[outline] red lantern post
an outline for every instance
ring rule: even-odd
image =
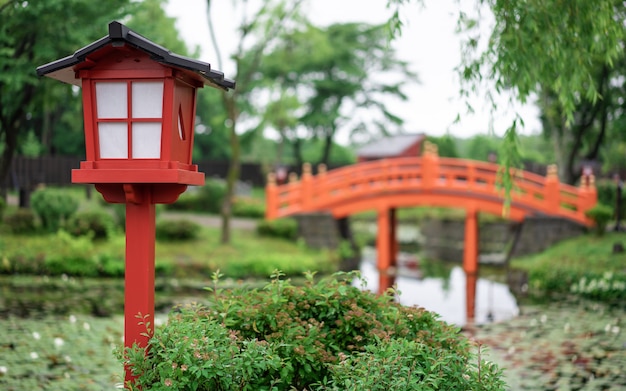
[[[82,87],[86,152],[86,159],[72,173],[72,183],[93,184],[108,203],[126,203],[125,318],[125,347],[139,346],[144,348],[153,332],[154,315],[155,207],[157,203],[174,203],[188,185],[204,185],[204,176],[191,161],[193,142],[197,89],[206,85],[225,90],[235,88],[235,81],[224,78],[222,72],[211,70],[210,64],[177,55],[152,42],[117,22],[111,22],[109,26],[109,34],[68,56],[37,68],[38,75],[51,77],[66,83]],[[131,369],[127,367],[125,377],[127,383],[133,381]]]

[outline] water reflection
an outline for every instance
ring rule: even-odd
[[[416,305],[439,314],[444,321],[461,326],[467,324],[467,306],[472,303],[466,301],[466,282],[472,283],[471,278],[468,282],[462,267],[454,266],[450,273],[449,279],[434,277],[422,277],[414,271],[408,274],[401,269],[396,278],[396,284],[400,293],[399,302],[405,305]],[[476,284],[474,305],[475,310],[474,319],[475,324],[503,321],[518,315],[519,311],[516,301],[506,284],[501,283],[478,277]],[[360,270],[367,283],[366,289],[377,292],[379,277],[375,262],[366,258],[361,263]]]

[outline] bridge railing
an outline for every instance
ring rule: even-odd
[[[500,166],[491,163],[451,158],[439,158],[436,153],[429,151],[422,157],[398,158],[371,161],[344,167],[327,172],[324,167],[319,168],[317,175],[312,175],[310,165],[304,165],[301,179],[291,174],[289,183],[278,186],[270,176],[267,188],[267,218],[276,218],[298,213],[331,210],[336,205],[376,194],[419,193],[445,194],[463,198],[480,198],[504,201],[504,191],[499,184]],[[512,172],[514,182],[510,201],[519,208],[527,210],[527,214],[540,213],[565,217],[583,223],[589,223],[583,213],[596,204],[596,191],[592,181],[581,188],[559,183],[556,173],[556,168],[552,167],[546,177],[519,170]]]

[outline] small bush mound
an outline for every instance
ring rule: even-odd
[[[274,279],[263,289],[214,290],[210,306],[186,306],[171,314],[167,324],[157,329],[146,350],[135,347],[126,351],[125,359],[137,376],[136,385],[142,389],[159,390],[377,390],[401,390],[405,391],[433,389],[464,390],[504,390],[501,372],[495,365],[477,360],[467,339],[459,334],[457,329],[442,322],[432,313],[420,308],[402,306],[386,295],[379,296],[356,288],[351,283],[354,275],[338,275],[315,282],[311,273],[303,286],[295,286],[275,272]]]
[[[192,211],[217,214],[221,212],[222,203],[226,192],[226,188],[225,183],[221,180],[211,179],[207,179],[204,186],[192,189],[182,194],[175,203],[168,205],[169,209],[173,210]]]
[[[291,218],[282,218],[280,219],[260,221],[257,225],[257,232],[260,236],[280,238],[290,240],[295,240],[298,236],[298,225],[296,220]]]
[[[265,206],[262,200],[257,199],[250,197],[235,197],[232,207],[232,212],[233,216],[237,217],[258,218],[263,218],[265,215]]]
[[[200,226],[194,222],[186,219],[181,219],[177,220],[165,220],[157,222],[156,231],[156,235],[157,239],[168,241],[183,241],[196,239],[199,235],[200,230]]]
[[[44,188],[34,192],[31,197],[31,206],[41,221],[43,228],[50,232],[55,232],[77,211],[79,204],[78,200],[67,192],[60,189],[54,189]]]
[[[35,214],[31,209],[20,208],[14,212],[4,217],[4,222],[7,227],[12,233],[19,234],[30,234],[36,231]]]
[[[602,235],[605,233],[607,224],[611,221],[613,214],[613,209],[609,206],[598,203],[592,208],[586,211],[585,214],[586,216],[594,221],[595,225],[594,224],[596,235]]]
[[[75,236],[83,236],[91,233],[94,239],[103,239],[111,236],[115,229],[115,224],[113,216],[104,210],[96,210],[82,211],[77,213],[69,219],[66,225],[65,230]]]

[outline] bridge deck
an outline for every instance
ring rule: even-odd
[[[267,188],[267,217],[271,219],[300,213],[327,211],[339,218],[365,210],[372,209],[426,205],[475,209],[484,212],[502,214],[505,198],[504,191],[499,184],[499,177],[502,168],[496,164],[461,159],[441,158],[434,154],[427,154],[422,157],[386,159],[356,164],[327,172],[323,170],[315,176],[311,174],[310,167],[305,169],[301,179],[279,186],[269,181]],[[594,206],[597,198],[593,181],[587,181],[582,187],[575,187],[559,182],[554,170],[545,177],[517,169],[513,174],[514,183],[508,217],[513,220],[521,220],[528,215],[547,215],[565,218],[588,226],[591,222],[585,215],[585,211]]]

